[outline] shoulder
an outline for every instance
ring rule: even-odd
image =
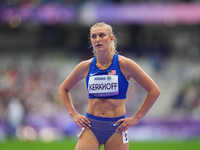
[[[128,78],[130,77],[132,73],[136,71],[138,67],[139,67],[133,59],[120,55],[118,55],[118,57],[120,68],[124,75]]]
[[[89,70],[90,65],[93,59],[94,58],[91,58],[87,60],[84,60],[80,62],[79,63],[76,67],[75,69],[77,73],[82,74],[85,76],[88,72]]]
[[[135,61],[133,59],[120,55],[118,55],[118,59],[119,61],[120,67],[126,68],[133,67],[136,65],[137,65]]]
[[[93,59],[94,58],[92,58],[85,60],[81,61],[78,65],[80,67],[85,68],[89,67]]]
[[[122,55],[118,55],[118,57],[119,63],[123,65],[124,64],[131,62],[131,61],[134,62],[133,60],[127,57]]]

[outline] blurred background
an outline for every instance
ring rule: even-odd
[[[132,59],[142,67],[160,87],[161,95],[145,118],[137,125],[129,129],[130,140],[138,141],[153,140],[184,140],[199,139],[200,135],[200,0],[102,0],[1,0],[0,3],[0,146],[2,141],[6,141],[13,138],[27,141],[33,141],[37,140],[48,141],[63,139],[67,137],[74,138],[80,131],[68,115],[62,103],[57,94],[58,86],[80,61],[93,57],[92,50],[89,40],[89,30],[92,24],[100,21],[104,21],[112,26],[117,39],[117,49],[119,53]],[[127,106],[127,116],[131,115],[135,113],[144,100],[146,92],[132,79],[128,93]],[[81,81],[72,91],[72,96],[75,107],[80,113],[84,114],[87,103],[87,94],[85,86],[85,81]]]

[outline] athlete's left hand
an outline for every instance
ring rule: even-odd
[[[118,120],[115,124],[118,124],[116,125],[120,124],[118,128],[117,127],[116,132],[120,133],[125,131],[131,126],[137,124],[139,120],[137,119],[139,118],[133,117],[129,117],[122,119]]]

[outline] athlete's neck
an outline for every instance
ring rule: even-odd
[[[96,64],[97,62],[97,65],[105,66],[103,67],[108,66],[112,63],[112,61],[114,54],[112,53],[108,53],[110,54],[98,55],[96,56],[97,60]]]

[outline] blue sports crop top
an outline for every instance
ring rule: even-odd
[[[120,70],[118,59],[118,55],[116,53],[113,58],[112,63],[107,69],[101,70],[96,66],[96,57],[94,57],[90,65],[89,71],[87,76],[86,78],[86,82],[88,93],[88,98],[92,99],[95,98],[102,98],[121,99],[125,99],[127,94],[128,84],[129,84],[127,80]]]

